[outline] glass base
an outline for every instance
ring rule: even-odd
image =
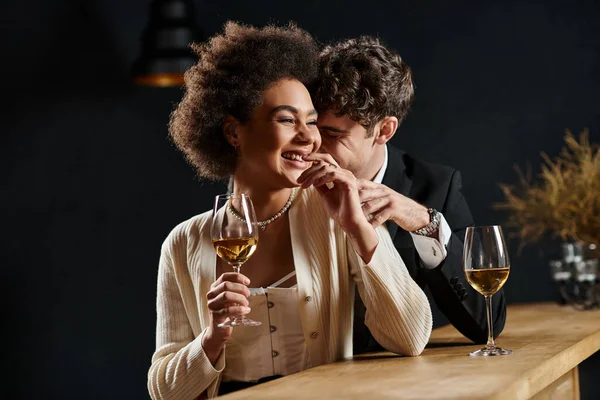
[[[501,348],[496,346],[487,346],[481,349],[470,353],[470,356],[495,356],[508,355],[512,353],[512,350],[504,349]]]
[[[238,317],[235,318],[224,322],[218,325],[218,327],[227,327],[248,326],[259,326],[263,324],[261,322],[252,320],[244,316],[240,318]]]

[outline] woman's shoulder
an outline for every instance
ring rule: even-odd
[[[183,246],[189,247],[190,244],[199,243],[201,238],[202,234],[210,230],[212,209],[201,214],[196,215],[180,223],[174,227],[163,242],[163,248],[173,248]]]

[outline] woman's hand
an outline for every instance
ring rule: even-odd
[[[313,165],[301,174],[298,180],[302,187],[306,188],[312,185],[317,189],[323,199],[329,214],[340,226],[346,233],[352,242],[357,252],[366,264],[370,261],[378,244],[378,240],[373,228],[362,210],[358,187],[358,180],[350,171],[340,168],[330,154],[316,153],[304,157],[304,161],[312,161]]]
[[[202,345],[210,361],[214,364],[222,350],[226,341],[231,337],[233,328],[229,327],[218,327],[219,324],[235,317],[248,314],[250,311],[248,298],[250,294],[248,287],[250,280],[245,276],[241,274],[233,272],[229,272],[221,275],[211,286],[211,288],[207,294],[210,323],[208,329],[203,338]]]
[[[312,161],[313,165],[301,174],[298,180],[302,187],[306,188],[312,185],[318,190],[322,198],[331,217],[347,232],[353,231],[356,227],[369,222],[362,212],[358,190],[358,181],[350,171],[340,168],[330,154],[315,153],[308,156],[304,157],[304,161]]]

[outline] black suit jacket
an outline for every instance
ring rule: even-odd
[[[411,235],[390,220],[386,224],[395,246],[404,261],[411,276],[427,294],[432,310],[434,327],[439,326],[443,315],[466,337],[477,343],[485,343],[487,339],[487,321],[484,297],[473,289],[466,281],[462,266],[463,243],[466,227],[474,225],[472,216],[466,201],[461,192],[461,177],[458,171],[446,166],[424,162],[411,157],[404,152],[388,144],[388,165],[383,180],[383,184],[425,206],[434,208],[442,213],[453,232],[447,247],[447,258],[437,267],[430,270],[422,266]],[[354,354],[382,349],[373,338],[364,323],[365,317],[365,307],[357,292],[355,303],[354,332]],[[494,338],[498,335],[504,327],[506,314],[504,295],[501,289],[492,297],[493,301],[492,313],[494,324]]]

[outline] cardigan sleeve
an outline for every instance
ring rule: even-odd
[[[432,317],[430,305],[424,292],[410,276],[403,261],[394,246],[390,236],[383,225],[375,229],[379,243],[370,262],[366,264],[353,248],[351,242],[347,238],[347,252],[352,275],[358,287],[359,293],[366,307],[365,323],[373,336],[382,346],[388,350],[399,354],[411,356],[419,355],[423,350],[429,339],[432,327]]]
[[[162,248],[158,274],[156,348],[148,374],[148,389],[152,399],[193,399],[199,396],[208,389],[208,397],[216,396],[220,375],[225,365],[224,349],[213,367],[202,346],[202,339],[206,329],[201,332],[198,336],[194,337],[184,306],[183,296],[192,294],[183,293],[178,283],[178,276],[175,272],[174,264],[170,249],[166,241]]]

